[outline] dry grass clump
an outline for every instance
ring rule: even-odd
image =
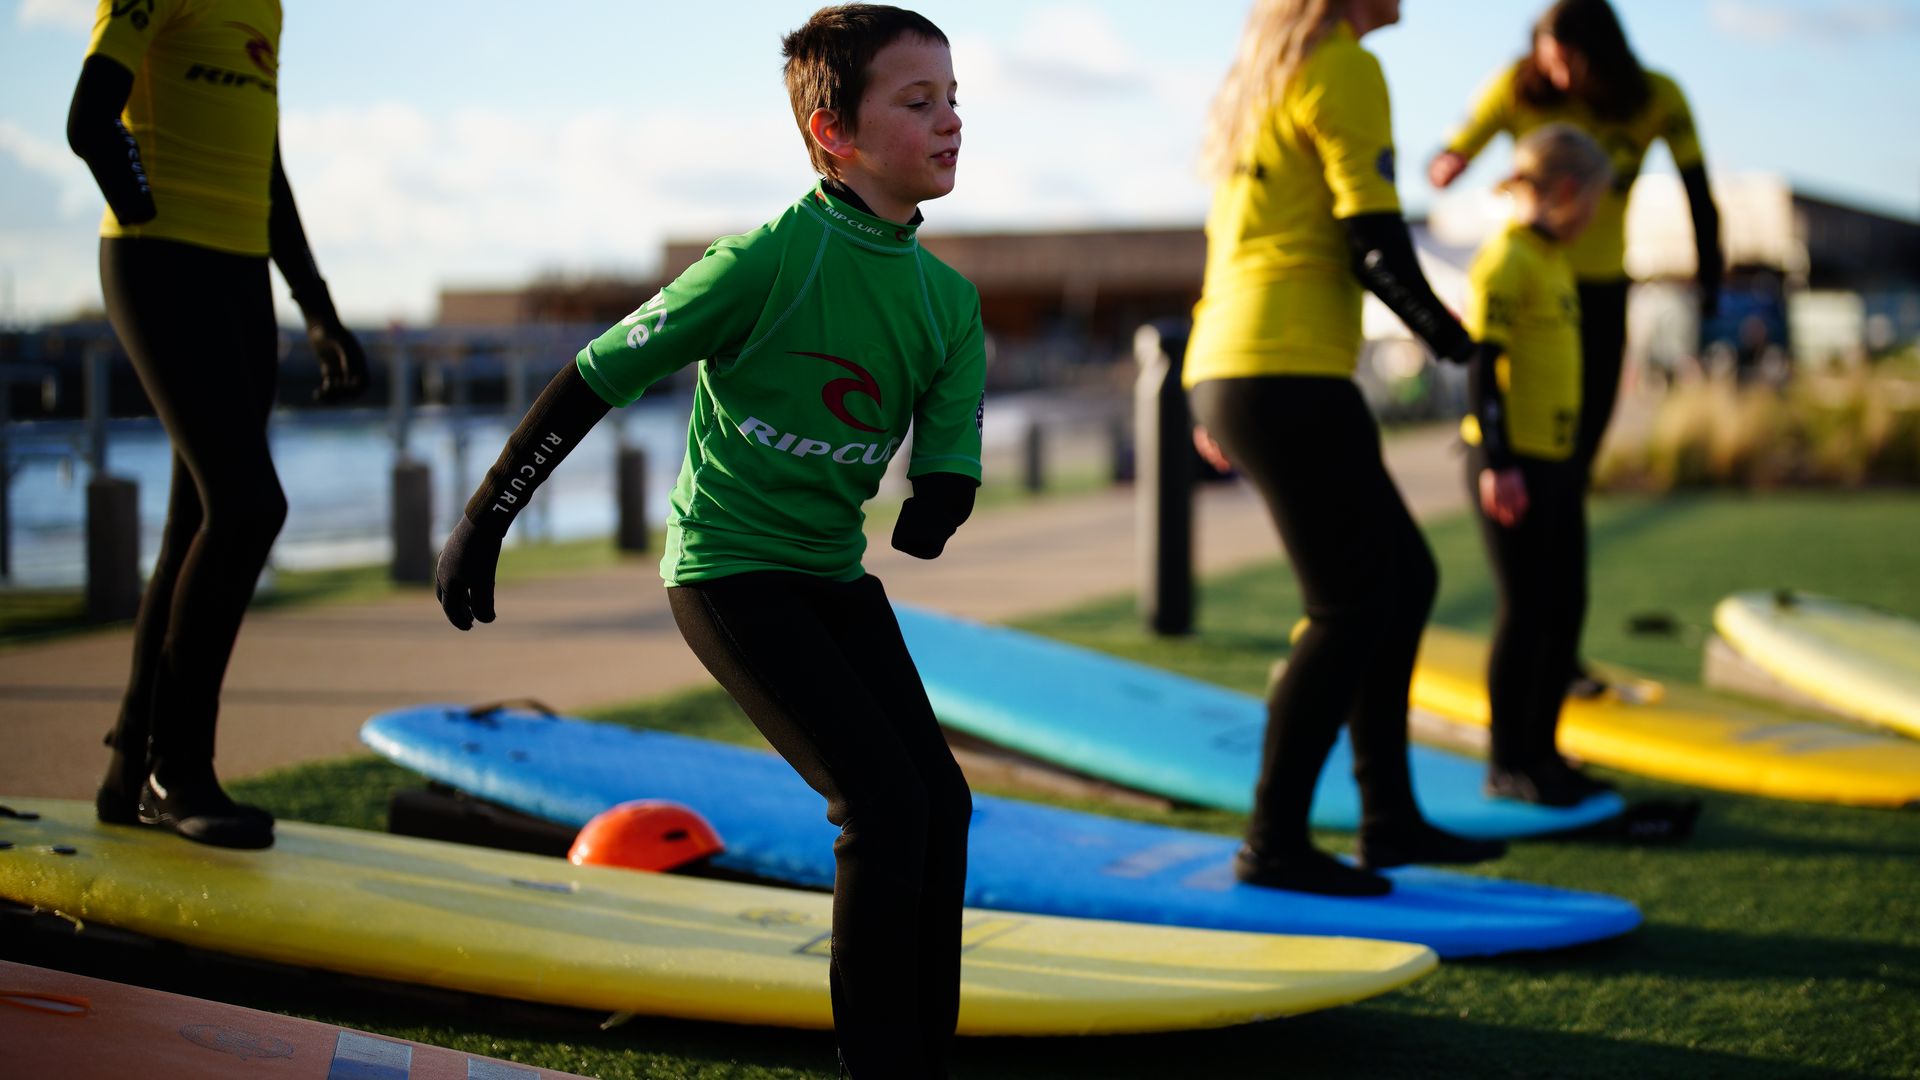
[[[1907,371],[1865,369],[1842,373],[1800,375],[1782,386],[1711,378],[1672,386],[1642,440],[1610,443],[1597,466],[1597,482],[1607,489],[1664,491],[1716,487],[1761,489],[1789,486],[1881,486],[1920,485],[1920,377]]]

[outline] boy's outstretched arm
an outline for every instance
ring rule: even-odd
[[[575,362],[569,361],[539,395],[476,491],[442,549],[436,571],[436,595],[449,622],[461,631],[469,630],[475,621],[493,622],[496,567],[505,533],[534,490],[612,407],[586,381]]]

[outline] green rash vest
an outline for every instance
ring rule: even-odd
[[[986,357],[978,293],[967,280],[918,246],[915,229],[866,214],[817,186],[776,218],[752,232],[718,239],[698,262],[577,355],[577,368],[608,403],[623,408],[661,378],[693,362],[699,364],[685,457],[671,499],[662,577],[670,586],[759,570],[788,570],[848,581],[862,577],[864,504],[913,430],[909,477],[942,471],[979,479]]]

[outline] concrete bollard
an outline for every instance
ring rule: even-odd
[[[615,480],[618,514],[616,544],[618,551],[645,552],[650,548],[650,536],[646,510],[646,453],[638,446],[622,445],[617,452]]]
[[[1135,392],[1136,527],[1139,540],[1139,610],[1152,632],[1166,636],[1191,633],[1194,620],[1192,512],[1193,465],[1192,426],[1181,378],[1187,333],[1186,323],[1168,321],[1143,325],[1135,336],[1135,357],[1140,367]]]
[[[433,583],[439,545],[432,533],[431,471],[426,463],[402,456],[392,469],[391,534],[393,549],[390,576],[393,582],[423,584]]]
[[[1036,419],[1029,421],[1023,437],[1024,489],[1035,495],[1045,490],[1045,431],[1042,423]]]
[[[138,507],[138,484],[127,478],[97,474],[87,485],[86,498],[87,515],[86,528],[87,573],[86,608],[89,620],[102,621],[132,619],[137,612],[141,596],[139,568],[140,526]]]

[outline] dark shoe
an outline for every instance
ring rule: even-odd
[[[1560,808],[1571,807],[1608,788],[1599,781],[1592,780],[1560,761],[1557,768],[1547,763],[1523,769],[1506,769],[1491,766],[1483,787],[1484,793],[1492,797],[1513,799],[1537,805]]]
[[[1614,791],[1614,785],[1604,780],[1592,776],[1577,768],[1556,754],[1547,764],[1548,770],[1556,774],[1565,783],[1581,793],[1583,799]]]
[[[140,825],[138,811],[141,791],[145,781],[147,771],[143,761],[135,761],[116,751],[113,755],[106,775],[96,794],[96,817],[102,823],[116,825]]]
[[[139,798],[138,819],[143,824],[165,828],[187,839],[215,846],[242,849],[260,849],[273,845],[273,816],[263,809],[233,802],[219,786],[210,765],[189,767],[179,776],[161,777],[166,768],[163,762],[148,779]]]
[[[1467,838],[1441,830],[1423,820],[1409,826],[1362,828],[1356,846],[1357,861],[1362,868],[1374,870],[1419,863],[1470,864],[1497,858],[1505,854],[1507,846],[1504,841]]]
[[[1312,847],[1307,847],[1280,857],[1255,853],[1250,847],[1242,846],[1235,857],[1234,870],[1239,881],[1256,886],[1325,895],[1359,897],[1384,895],[1391,891],[1392,883],[1386,878],[1352,866]]]

